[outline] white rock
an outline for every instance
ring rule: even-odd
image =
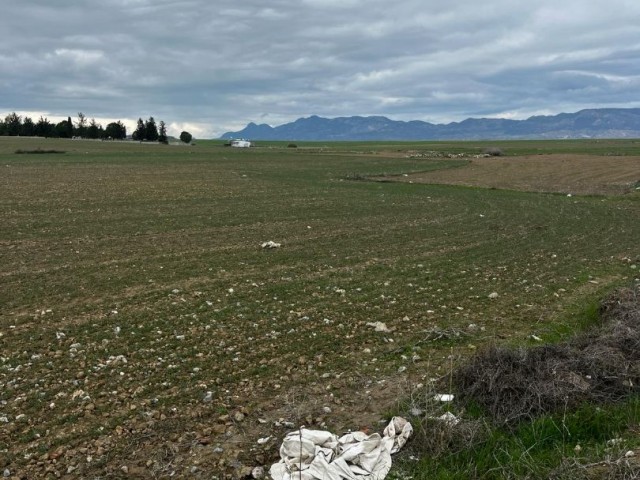
[[[493,292],[487,296],[489,297],[487,298],[494,299],[495,299],[499,297],[499,294],[497,292]]]
[[[281,247],[281,243],[279,243],[269,240],[271,241],[264,242],[261,244],[261,248],[266,249],[272,249],[279,248]]]
[[[439,417],[438,416],[438,420],[442,421],[448,425],[453,426],[457,425],[460,421],[460,419],[450,412],[447,412]]]
[[[271,438],[271,436],[266,437],[260,438],[257,441],[258,444],[261,445],[266,444]]]
[[[374,328],[376,332],[383,332],[387,333],[392,331],[387,327],[385,323],[381,322],[377,321],[379,322],[368,322],[366,325]]]
[[[257,480],[264,478],[265,474],[264,467],[260,466],[258,466],[253,469],[251,473],[252,477]]]
[[[454,395],[452,394],[436,394],[433,398],[435,399],[433,400],[444,402],[450,402],[454,400]]]

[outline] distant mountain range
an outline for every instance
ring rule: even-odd
[[[640,138],[640,109],[602,108],[604,109],[587,109],[574,113],[563,113],[551,116],[533,116],[525,120],[518,120],[483,118],[476,119],[470,118],[463,121],[446,124],[434,124],[422,121],[394,121],[382,116],[325,118],[313,116],[275,127],[264,124],[249,123],[242,131],[225,133],[221,139],[243,138],[251,140],[322,141],[383,140],[444,140],[525,139],[602,138]]]

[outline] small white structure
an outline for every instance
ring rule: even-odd
[[[235,139],[231,141],[231,147],[240,148],[248,148],[252,146],[250,141],[242,139]]]

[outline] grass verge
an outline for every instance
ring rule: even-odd
[[[599,324],[562,343],[520,349],[491,347],[481,352],[448,376],[413,394],[402,408],[416,425],[416,437],[396,468],[395,478],[433,479],[474,478],[636,478],[640,473],[640,463],[637,459],[640,445],[640,397],[638,386],[636,352],[640,343],[638,328],[640,321],[640,287],[619,289],[601,303],[598,312]],[[455,391],[456,403],[441,402],[437,396],[438,391]],[[588,318],[593,315],[593,307],[587,307]]]

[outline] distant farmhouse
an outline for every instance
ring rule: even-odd
[[[231,147],[240,148],[248,148],[252,146],[252,144],[250,141],[243,139],[233,139],[235,140],[231,140],[230,145]]]

